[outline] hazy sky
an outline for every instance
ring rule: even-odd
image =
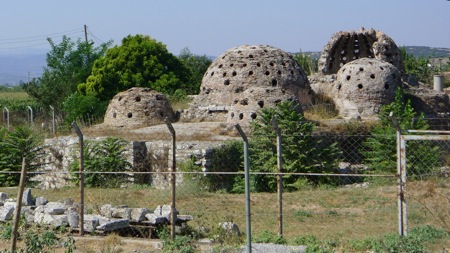
[[[57,43],[64,34],[74,38],[84,39],[83,25],[87,24],[90,38],[97,43],[112,40],[118,45],[126,35],[144,34],[164,43],[173,54],[178,55],[181,49],[188,47],[193,54],[216,56],[233,47],[246,44],[268,44],[288,52],[309,51],[320,51],[335,32],[354,30],[364,27],[383,31],[395,41],[397,45],[443,47],[450,48],[450,0],[380,0],[376,1],[360,0],[230,0],[223,1],[211,0],[79,0],[75,1],[53,0],[15,0],[2,2],[0,13],[0,54],[11,50],[22,52],[38,48],[49,49],[46,37],[52,37]]]

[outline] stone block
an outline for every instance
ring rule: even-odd
[[[103,223],[98,226],[97,229],[100,230],[107,232],[109,232],[125,228],[129,227],[129,220],[127,219],[122,219],[118,220],[111,220]]]
[[[160,216],[156,214],[152,213],[148,213],[150,214],[146,214],[145,216],[150,223],[154,225],[164,224],[168,224],[169,222],[169,221],[166,217]]]
[[[15,208],[13,205],[7,205],[0,207],[0,221],[5,221],[10,220],[12,219]]]
[[[30,206],[34,205],[34,201],[32,197],[31,190],[32,189],[28,188],[23,192],[22,199],[22,205],[26,206]]]
[[[149,209],[145,208],[133,208],[131,211],[131,221],[135,222],[139,222],[142,221],[146,219],[145,215],[151,213],[151,212]]]
[[[2,192],[0,192],[0,202],[5,202],[9,197],[10,196],[6,193]]]
[[[111,217],[113,218],[130,219],[131,215],[131,209],[127,207],[115,207],[111,208]]]
[[[44,205],[45,205],[49,202],[48,201],[45,197],[36,197],[35,201],[35,205],[39,206]]]

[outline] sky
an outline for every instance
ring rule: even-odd
[[[178,55],[182,49],[187,47],[192,53],[198,55],[217,56],[231,48],[245,44],[252,45],[264,44],[274,46],[287,52],[312,51],[321,51],[335,32],[357,30],[362,27],[382,31],[393,39],[398,46],[425,46],[450,48],[450,0],[380,0],[376,1],[362,0],[235,0],[218,1],[214,0],[79,0],[75,1],[53,0],[16,0],[3,2],[0,11],[0,54],[13,52],[22,53],[40,50],[48,53],[50,47],[45,38],[50,37],[56,42],[60,41],[62,36],[66,35],[74,39],[84,39],[84,24],[88,29],[88,39],[97,44],[111,40],[117,45],[121,45],[121,41],[125,36],[140,34],[147,35],[165,44],[171,53]]]

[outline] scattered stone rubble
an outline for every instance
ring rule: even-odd
[[[100,207],[100,214],[84,214],[84,231],[102,233],[115,231],[125,229],[135,225],[140,225],[149,227],[169,224],[171,215],[171,206],[166,205],[158,206],[152,211],[147,208],[130,208],[126,206],[114,206],[107,204]],[[24,190],[21,212],[27,222],[42,225],[49,225],[53,227],[67,226],[75,230],[79,228],[79,220],[78,205],[70,198],[64,201],[58,202],[49,202],[43,197],[32,198],[31,189]],[[0,192],[0,222],[7,222],[13,219],[14,212],[16,208],[16,201],[9,198],[8,194]],[[177,219],[176,224],[180,225],[194,219],[189,215],[179,215],[177,211]]]

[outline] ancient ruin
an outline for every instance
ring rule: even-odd
[[[357,31],[345,32],[341,31],[334,34],[329,41],[324,47],[318,62],[319,72],[326,75],[331,74],[336,74],[340,68],[344,66],[347,63],[360,58],[372,58],[381,60],[392,64],[399,69],[398,70],[403,71],[403,61],[401,57],[400,50],[392,39],[381,31],[376,31],[372,29],[367,30],[363,28]]]
[[[222,54],[212,63],[203,77],[200,94],[192,101],[190,108],[183,116],[185,120],[216,121],[247,124],[257,117],[257,111],[265,107],[273,107],[279,102],[287,99],[296,100],[303,104],[307,104],[311,102],[310,94],[311,90],[305,73],[301,67],[296,63],[291,55],[279,49],[265,45],[245,45],[228,50]]]
[[[339,116],[346,118],[376,118],[382,105],[388,104],[393,101],[397,87],[401,87],[408,90],[407,94],[417,112],[423,112],[429,115],[447,113],[450,106],[449,98],[445,93],[425,88],[416,81],[408,79],[404,72],[404,63],[399,49],[391,38],[380,31],[362,29],[355,31],[335,33],[325,46],[318,62],[318,73],[309,77],[310,84],[315,93],[331,99],[339,112]]]
[[[104,118],[104,125],[116,127],[142,127],[155,125],[163,123],[166,118],[171,122],[173,122],[175,117],[173,110],[167,98],[162,94],[147,88],[135,87],[126,91],[118,93],[110,102]]]

